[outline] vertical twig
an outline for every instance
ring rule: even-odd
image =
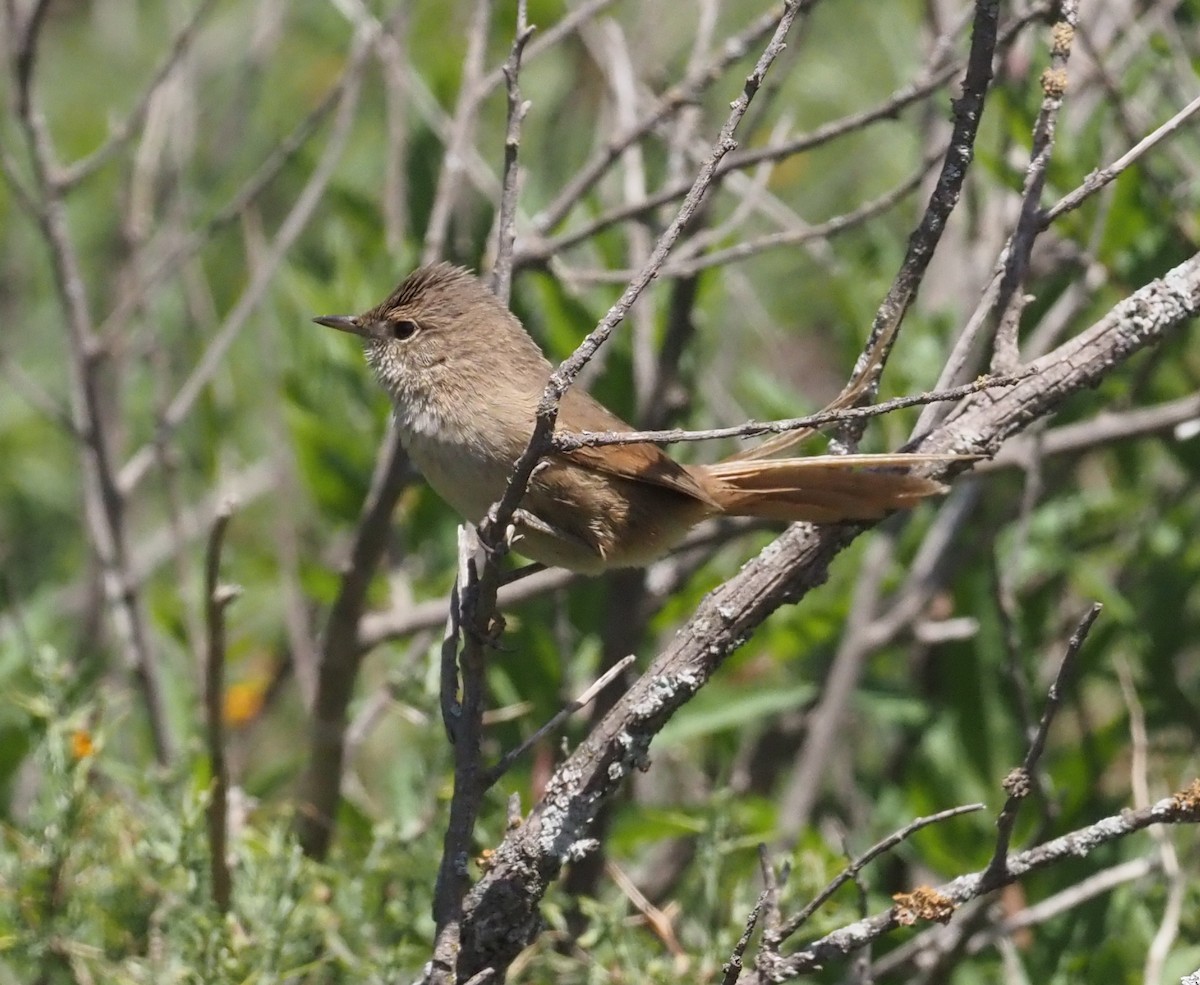
[[[452,215],[459,200],[465,158],[474,128],[483,91],[483,65],[492,10],[493,0],[477,0],[467,31],[467,49],[457,103],[442,162],[427,229],[422,257],[423,264],[444,258]]]
[[[207,806],[207,821],[213,902],[222,914],[229,910],[232,885],[227,853],[229,772],[225,751],[223,703],[224,698],[225,632],[223,615],[225,607],[241,593],[239,587],[221,584],[219,580],[221,552],[225,533],[232,514],[233,504],[227,501],[219,508],[210,533],[206,555],[205,576],[206,648],[204,657],[205,683],[206,737],[212,773],[211,798]]]
[[[450,985],[458,980],[457,958],[460,950],[463,901],[470,884],[469,868],[470,852],[476,819],[489,783],[482,766],[482,721],[486,690],[486,646],[492,637],[498,576],[497,566],[485,563],[485,554],[475,528],[466,524],[459,528],[459,569],[453,594],[458,611],[452,612],[442,651],[442,705],[445,724],[455,748],[454,787],[435,891],[433,908],[437,929],[429,985]],[[461,685],[461,701],[452,693]]]
[[[531,104],[521,99],[519,76],[523,50],[537,27],[527,24],[527,0],[518,0],[516,32],[510,53],[503,66],[507,97],[507,115],[502,186],[499,210],[497,252],[492,274],[492,290],[506,305],[510,298],[514,247],[516,236],[515,222],[518,191],[518,158],[522,122]]]
[[[1007,256],[994,310],[997,318],[992,365],[993,372],[1012,372],[1020,365],[1018,333],[1021,313],[1026,305],[1025,289],[1030,259],[1036,238],[1044,229],[1041,200],[1053,147],[1058,114],[1067,85],[1066,67],[1070,56],[1078,16],[1079,0],[1061,0],[1059,21],[1053,26],[1050,64],[1041,77],[1043,101],[1033,132],[1033,146],[1024,184],[1018,221],[1007,248]]]
[[[1185,875],[1169,831],[1161,828],[1151,828],[1150,835],[1157,846],[1162,871],[1169,885],[1162,917],[1146,954],[1143,977],[1146,983],[1164,981],[1164,966],[1179,933],[1182,909],[1189,880]],[[1148,774],[1149,744],[1144,710],[1138,696],[1129,661],[1121,656],[1116,663],[1118,679],[1129,716],[1131,745],[1130,768],[1134,808],[1143,809],[1152,804]]]

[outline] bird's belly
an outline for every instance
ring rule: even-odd
[[[405,437],[404,445],[413,463],[433,489],[460,515],[471,522],[479,522],[493,503],[503,494],[511,466],[483,455],[462,444],[444,441],[438,437],[411,430]]]

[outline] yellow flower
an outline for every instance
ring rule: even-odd
[[[78,761],[92,756],[95,752],[95,744],[89,732],[85,729],[76,729],[71,736],[70,742],[71,754]]]
[[[225,722],[231,726],[236,727],[248,724],[260,713],[264,702],[266,680],[252,679],[232,684],[226,689],[223,708]]]

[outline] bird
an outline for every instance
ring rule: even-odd
[[[514,517],[513,548],[533,561],[586,574],[647,565],[675,548],[695,525],[711,517],[732,516],[829,524],[875,521],[947,490],[943,484],[912,469],[956,455],[858,454],[768,458],[792,439],[782,436],[713,464],[680,464],[653,443],[605,445],[550,452],[534,472]],[[413,270],[385,300],[361,314],[318,316],[314,322],[360,337],[372,372],[392,399],[397,427],[410,460],[436,492],[465,519],[478,524],[505,492],[513,467],[533,435],[536,408],[554,368],[519,320],[476,274],[456,265],[437,263]],[[635,429],[581,388],[573,385],[561,398],[556,427],[559,432],[630,432]]]

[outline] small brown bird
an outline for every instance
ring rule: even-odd
[[[648,564],[678,544],[692,527],[709,516],[726,515],[821,523],[873,520],[945,490],[939,482],[907,472],[908,467],[946,456],[854,455],[772,459],[753,456],[778,449],[780,440],[712,465],[683,465],[652,444],[598,446],[549,455],[531,480],[516,518],[516,550],[534,560],[587,573]],[[317,323],[361,336],[368,362],[393,399],[404,445],[414,464],[438,493],[466,519],[478,523],[505,490],[513,466],[532,435],[536,408],[553,368],[517,319],[473,273],[445,263],[416,269],[383,303],[358,316],[318,316]],[[556,426],[562,432],[625,432],[635,430],[579,388],[571,388],[561,402]]]

